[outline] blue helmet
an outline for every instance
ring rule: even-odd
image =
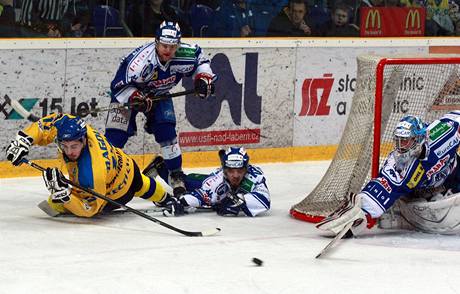
[[[417,153],[426,140],[427,132],[426,126],[420,118],[416,116],[409,115],[402,118],[398,123],[394,131],[394,138],[396,150],[401,154],[411,151]]]
[[[57,142],[68,141],[79,140],[86,136],[87,132],[86,123],[81,118],[64,115],[64,116],[55,122],[54,126],[56,127],[57,131]]]
[[[249,162],[249,157],[246,151],[243,147],[230,147],[224,152],[222,152],[221,157],[221,161],[223,168],[245,168],[248,166]]]
[[[175,45],[180,43],[181,37],[181,33],[179,25],[175,22],[163,21],[160,25],[158,29],[156,35],[156,41],[165,44]]]

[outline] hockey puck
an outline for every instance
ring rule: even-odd
[[[252,260],[252,262],[258,266],[262,266],[263,262],[262,260],[254,257]]]

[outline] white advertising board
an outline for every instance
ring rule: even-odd
[[[357,68],[356,57],[363,54],[383,55],[412,54],[427,54],[428,47],[423,46],[417,47],[336,47],[323,48],[299,48],[297,54],[295,96],[294,119],[294,146],[334,145],[339,143],[350,110],[353,94],[356,87],[356,72]]]
[[[292,111],[294,100],[295,48],[209,48],[204,51],[212,61],[212,70],[220,76],[216,85],[216,96],[205,100],[192,96],[174,98],[178,134],[184,151],[199,150],[211,150],[228,145],[244,145],[248,147],[275,147],[292,145],[293,126],[289,115]],[[20,118],[2,99],[5,94],[20,101],[22,105],[35,114],[41,116],[54,112],[62,112],[80,114],[86,110],[108,106],[110,99],[109,85],[116,72],[120,59],[133,48],[63,48],[59,49],[21,49],[17,50],[3,49],[0,58],[0,69],[3,74],[3,86],[0,96],[2,107],[4,131],[0,143],[5,147],[18,131],[30,122]],[[145,133],[143,128],[145,117],[141,113],[137,118],[138,135],[130,139],[124,149],[131,154],[157,153],[159,149],[153,136]],[[99,131],[105,131],[106,112],[98,115],[89,115],[84,118]],[[56,158],[56,149],[52,146],[47,148],[34,148],[31,153],[31,158]],[[171,92],[193,88],[193,81],[189,78]],[[5,160],[5,153],[0,153],[0,160]]]

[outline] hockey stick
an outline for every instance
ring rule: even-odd
[[[92,114],[93,113],[98,113],[113,110],[120,109],[124,109],[139,105],[139,103],[125,103],[118,106],[112,107],[110,106],[106,107],[96,108],[92,110],[86,110],[88,111],[82,113],[82,115]],[[164,94],[147,98],[151,100],[151,101],[156,102],[164,100],[171,98],[183,96],[190,94],[194,94],[197,92],[193,89],[183,91],[170,94]]]
[[[77,216],[72,214],[66,213],[62,213],[58,212],[52,208],[49,204],[47,200],[43,200],[36,206],[39,208],[49,216],[54,217],[79,217]],[[112,211],[102,212],[97,215],[103,216],[120,215],[126,214],[131,212],[125,209],[117,209]],[[163,212],[163,208],[159,207],[151,207],[153,208],[141,209],[136,209],[139,211],[143,213],[149,214],[156,213],[161,213]]]
[[[122,208],[139,216],[149,220],[162,226],[182,234],[186,236],[209,236],[217,234],[222,229],[218,228],[198,232],[186,231],[173,226],[148,215],[138,210],[132,208],[124,204],[119,203],[112,199],[106,196],[96,192],[91,189],[82,186],[67,179],[63,176],[62,181],[70,185],[88,193],[96,197],[104,200],[112,204]],[[22,162],[27,164],[36,169],[41,171],[45,171],[46,169],[39,165],[24,158],[23,157]]]
[[[328,243],[315,258],[317,259],[324,255],[324,254],[329,252],[332,247],[340,240],[341,240],[344,235],[349,231],[353,224],[353,222],[349,222],[333,239],[333,240]]]
[[[52,208],[49,204],[47,200],[43,200],[36,206],[39,208],[49,216],[52,217],[80,217],[73,214],[66,213],[62,213],[58,212]],[[109,216],[118,215],[133,214],[129,210],[123,209],[115,209],[115,210],[104,212],[98,213],[98,216]],[[165,208],[161,207],[155,206],[150,208],[136,209],[139,211],[147,214],[162,213]],[[210,207],[201,207],[193,209],[193,213],[196,212],[214,212],[215,210]],[[192,213],[188,211],[187,213]]]
[[[11,98],[7,95],[5,95],[4,98],[7,103],[20,115],[24,118],[32,122],[37,122],[40,118],[24,108],[17,100]],[[84,116],[90,114],[96,114],[102,112],[119,109],[125,109],[138,104],[125,103],[114,107],[111,106],[92,109],[81,112],[81,115]],[[194,89],[187,90],[171,94],[166,94],[155,96],[149,99],[155,102],[163,100],[170,98],[178,97],[196,93]]]

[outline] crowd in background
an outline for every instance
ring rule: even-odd
[[[422,7],[426,9],[425,36],[460,36],[460,17],[459,8],[460,0],[107,0],[0,0],[0,37],[153,37],[158,26],[163,20],[178,21],[184,37],[263,37],[267,36],[312,37],[359,37],[360,25],[360,7]]]

